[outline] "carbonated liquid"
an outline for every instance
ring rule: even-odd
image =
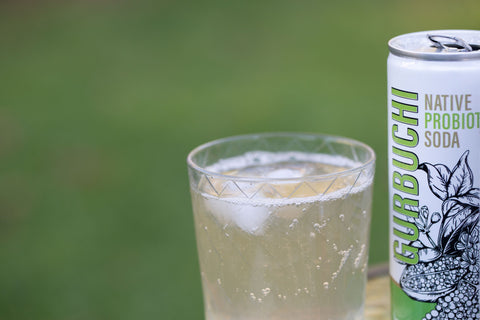
[[[192,192],[196,231],[207,320],[240,319],[244,320],[287,319],[305,320],[314,319],[363,319],[364,292],[366,281],[372,176],[360,173],[353,175],[333,176],[322,179],[302,179],[346,170],[359,164],[345,158],[303,153],[281,153],[251,152],[243,156],[220,161],[208,169],[232,176],[274,179],[267,183],[246,181],[234,183],[226,179],[220,181],[206,178]]]

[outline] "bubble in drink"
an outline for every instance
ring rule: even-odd
[[[218,177],[205,176],[192,191],[198,250],[204,252],[211,250],[212,254],[200,255],[206,314],[208,320],[239,319],[245,320],[284,319],[312,320],[317,319],[363,319],[363,307],[365,286],[371,198],[373,173],[358,171],[354,174],[334,175],[330,174],[358,167],[359,163],[343,157],[295,152],[272,153],[258,151],[228,159],[224,159],[209,167],[209,171],[221,173]],[[268,182],[260,183],[254,181],[258,178],[269,178]],[[232,176],[246,178],[233,181]],[[313,178],[325,174],[321,180]],[[346,281],[349,290],[344,290]],[[220,286],[216,279],[222,279]]]

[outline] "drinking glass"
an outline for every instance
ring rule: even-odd
[[[320,134],[282,133],[262,133],[225,138],[201,145],[190,153],[187,160],[203,291],[206,320],[240,319],[244,320],[269,319],[363,319],[369,240],[369,232],[375,159],[374,151],[365,144],[351,139]]]

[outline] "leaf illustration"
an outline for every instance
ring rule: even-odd
[[[459,281],[464,275],[466,271],[459,266],[452,266],[453,258],[441,254],[438,259],[427,262],[422,262],[415,265],[408,265],[404,270],[400,278],[400,285],[405,293],[410,297],[418,301],[431,302],[436,302],[438,298],[446,295],[455,289]],[[424,253],[428,256],[427,252]]]
[[[418,248],[420,249],[425,247],[423,243],[421,241],[417,240],[414,241],[409,244],[412,247]]]
[[[474,228],[478,222],[479,216],[479,209],[458,204],[453,206],[443,224],[439,235],[441,238],[441,242],[443,249],[443,253],[448,254],[458,254],[459,250],[455,247],[462,232],[466,231],[470,234],[470,229]]]
[[[449,179],[447,185],[447,189],[448,197],[460,196],[466,194],[473,186],[473,174],[468,164],[467,159],[469,152],[468,149],[461,157],[456,165],[452,171]]]
[[[438,250],[433,248],[423,248],[418,251],[419,261],[422,262],[429,262],[435,260],[440,257],[442,253]]]
[[[465,194],[459,197],[452,197],[452,199],[454,199],[461,203],[470,205],[476,207],[480,207],[480,189],[476,188],[472,188],[474,189],[471,189]]]
[[[420,164],[418,168],[426,172],[428,177],[428,181],[430,190],[439,198],[443,200],[447,198],[448,194],[447,189],[448,180],[450,179],[450,171],[446,165],[440,164],[433,165],[429,163],[425,162],[425,163]]]
[[[471,189],[465,194],[461,196],[457,197],[452,197],[445,200],[442,205],[442,210],[443,212],[447,212],[456,204],[460,204],[469,205],[475,207],[479,207],[480,205],[480,189],[476,188],[472,188],[474,189]]]
[[[457,200],[453,199],[446,199],[442,204],[442,212],[444,213],[449,213],[453,206],[458,205],[459,203]],[[446,214],[443,215],[446,216]]]
[[[434,290],[424,292],[408,288],[409,287],[402,287],[403,290],[407,295],[415,300],[423,302],[436,302],[438,298],[445,296],[451,292],[455,290],[455,285],[451,285],[451,286],[443,288],[444,289]],[[419,276],[411,280],[421,282],[429,282],[426,280],[426,276]],[[442,274],[448,278],[449,272],[443,272]]]

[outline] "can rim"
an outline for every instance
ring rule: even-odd
[[[447,52],[443,51],[437,52],[429,52],[421,51],[409,48],[404,45],[406,40],[412,40],[416,38],[420,41],[423,37],[428,40],[427,35],[432,34],[445,34],[455,36],[472,38],[476,41],[475,45],[480,45],[480,30],[431,30],[429,31],[423,31],[404,34],[395,37],[389,40],[388,45],[391,53],[397,56],[415,58],[424,60],[443,61],[449,61],[472,60],[480,59],[480,50],[478,50],[467,52]]]

